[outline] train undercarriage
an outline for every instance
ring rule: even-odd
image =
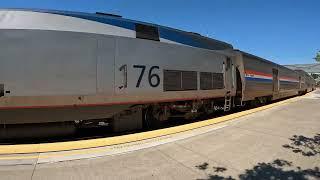
[[[127,109],[108,118],[84,120],[77,120],[65,122],[34,123],[16,124],[3,124],[0,130],[0,141],[5,139],[24,138],[44,137],[59,136],[63,136],[74,133],[79,129],[91,128],[108,127],[114,132],[122,132],[143,129],[154,129],[173,118],[184,120],[191,120],[205,114],[210,114],[219,111],[224,111],[224,105],[225,101],[223,97],[219,99],[207,99],[201,100],[185,101],[162,103],[158,103],[138,105],[133,105]]]
[[[74,134],[80,129],[86,129],[105,128],[115,133],[135,132],[143,130],[149,130],[156,129],[173,119],[187,123],[192,122],[202,116],[214,115],[215,114],[224,113],[231,110],[238,110],[242,108],[251,108],[256,107],[270,103],[273,101],[272,96],[258,97],[253,100],[244,102],[241,101],[241,96],[234,96],[229,98],[229,97],[209,99],[194,100],[173,102],[145,104],[133,105],[129,108],[108,118],[84,120],[77,120],[65,122],[40,123],[12,124],[3,124],[0,130],[0,142],[14,139],[39,138],[62,137]],[[299,95],[305,94],[307,92],[299,92]]]

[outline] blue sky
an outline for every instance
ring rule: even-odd
[[[67,10],[75,11],[92,12],[98,11],[119,14],[126,18],[155,23],[189,31],[197,32],[204,35],[233,44],[235,48],[260,56],[281,64],[312,63],[314,62],[313,58],[318,50],[320,50],[320,0],[269,0],[267,1],[259,0],[165,0],[76,0],[2,0],[0,3],[0,8],[37,8]]]

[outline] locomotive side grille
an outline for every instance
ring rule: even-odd
[[[222,89],[224,88],[224,84],[223,73],[212,73],[213,77],[213,89]]]
[[[200,89],[203,90],[207,90],[212,89],[213,85],[211,84],[213,84],[212,79],[212,73],[208,72],[200,72]]]
[[[182,71],[182,90],[197,90],[197,72],[191,71]]]
[[[204,72],[200,72],[200,89],[203,90],[219,89],[223,89],[224,88],[223,73],[216,73]]]
[[[163,85],[164,91],[177,91],[182,89],[181,86],[181,71],[168,70],[164,70],[164,80]]]
[[[168,70],[164,70],[164,86],[163,84],[164,91],[182,91],[193,90],[197,90],[197,72],[193,71],[184,71]]]

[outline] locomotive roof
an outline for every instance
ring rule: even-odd
[[[184,31],[172,28],[151,23],[144,22],[123,18],[122,16],[111,14],[98,12],[94,13],[77,12],[69,11],[54,10],[36,9],[25,9],[21,8],[17,9],[12,9],[3,9],[1,10],[18,11],[26,11],[44,13],[54,14],[73,17],[88,20],[120,27],[131,30],[135,30],[135,24],[141,24],[156,27],[159,29],[159,33],[161,37],[178,43],[195,47],[213,50],[233,49],[233,46],[231,44],[221,41],[207,37],[201,35],[197,33]]]

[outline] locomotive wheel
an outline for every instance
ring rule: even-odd
[[[143,126],[148,129],[151,129],[159,127],[161,123],[164,119],[165,118],[162,111],[160,107],[154,106],[150,106],[145,109],[144,108],[143,115]]]

